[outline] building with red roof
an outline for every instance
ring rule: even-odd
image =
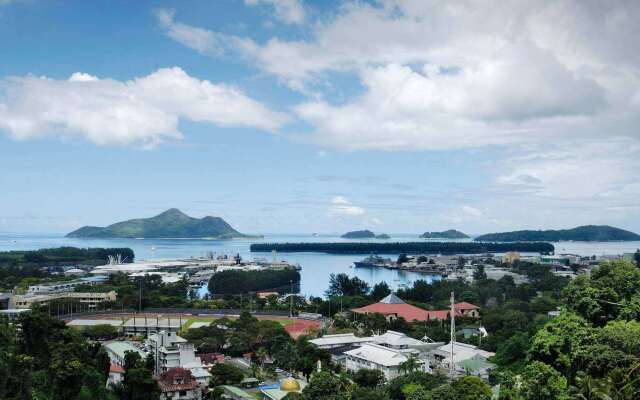
[[[177,367],[178,368],[172,368],[161,374],[158,381],[161,391],[160,400],[166,400],[173,399],[198,400],[202,400],[202,392],[197,381],[192,375],[190,371],[186,369]]]
[[[445,320],[450,318],[450,310],[425,310],[415,306],[406,303],[394,294],[390,294],[379,302],[363,307],[350,310],[358,314],[373,314],[378,313],[384,315],[387,320],[393,320],[401,317],[408,321]],[[467,316],[479,318],[478,307],[469,303],[459,303],[454,305],[456,317]]]
[[[480,316],[479,311],[479,307],[473,304],[466,302],[462,302],[454,304],[454,309],[458,312],[463,316],[468,317],[479,318]]]

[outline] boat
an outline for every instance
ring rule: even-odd
[[[355,268],[367,268],[376,267],[391,268],[394,264],[392,260],[390,259],[372,255],[372,256],[367,257],[361,261],[354,262]]]

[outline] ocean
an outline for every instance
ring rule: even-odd
[[[340,238],[336,235],[327,235],[313,236],[308,234],[272,235],[267,234],[261,239],[212,240],[170,239],[84,239],[66,238],[60,235],[37,234],[0,234],[0,251],[25,250],[65,246],[82,247],[128,247],[134,250],[137,261],[148,259],[167,259],[205,256],[210,251],[216,255],[225,254],[232,255],[239,254],[244,260],[258,257],[271,259],[271,253],[250,253],[249,248],[252,243],[263,242],[330,242],[355,241]],[[366,255],[333,255],[317,253],[278,253],[277,257],[292,263],[298,263],[302,266],[300,292],[306,295],[321,296],[327,288],[330,274],[345,273],[351,276],[356,276],[372,285],[384,281],[395,290],[401,285],[411,285],[415,280],[422,279],[430,281],[439,277],[410,272],[383,269],[353,268],[353,262],[362,259]],[[556,253],[567,253],[583,255],[602,255],[621,254],[625,252],[634,252],[640,248],[640,242],[555,242]],[[384,242],[405,241],[420,241],[416,235],[393,235],[391,240],[379,240]]]

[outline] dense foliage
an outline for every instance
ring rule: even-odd
[[[505,252],[512,251],[548,253],[555,251],[551,243],[538,242],[494,243],[454,242],[398,242],[392,243],[370,242],[360,242],[350,243],[346,242],[334,243],[255,243],[250,246],[251,252],[269,252],[273,251],[282,252],[318,252],[334,254],[397,254],[401,253],[412,254],[454,254],[458,253],[467,254],[478,254],[490,252]]]
[[[236,271],[228,270],[214,274],[210,280],[208,286],[210,293],[221,294],[246,293],[270,289],[288,288],[291,283],[296,284],[300,282],[300,272],[293,270],[275,270],[253,271]]]
[[[35,311],[22,315],[19,320],[20,328],[17,332],[15,326],[0,320],[0,398],[10,400],[38,399],[47,400],[67,400],[112,399],[111,395],[106,389],[106,381],[109,369],[109,358],[100,344],[90,344],[81,337],[79,333],[65,327],[64,322],[51,318],[42,312]]]
[[[640,235],[626,230],[604,225],[600,226],[592,225],[588,225],[564,230],[526,230],[487,234],[476,237],[474,240],[492,242],[492,241],[505,242],[530,241],[549,241],[553,242],[562,241],[633,241],[640,240]]]

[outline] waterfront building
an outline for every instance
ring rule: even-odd
[[[85,293],[77,292],[61,292],[46,294],[38,294],[12,295],[10,302],[10,307],[15,308],[31,308],[35,305],[46,305],[55,300],[68,300],[75,301],[82,304],[86,304],[89,308],[93,308],[102,303],[109,302],[115,302],[117,298],[117,293],[114,291],[104,293],[98,292],[89,292]]]

